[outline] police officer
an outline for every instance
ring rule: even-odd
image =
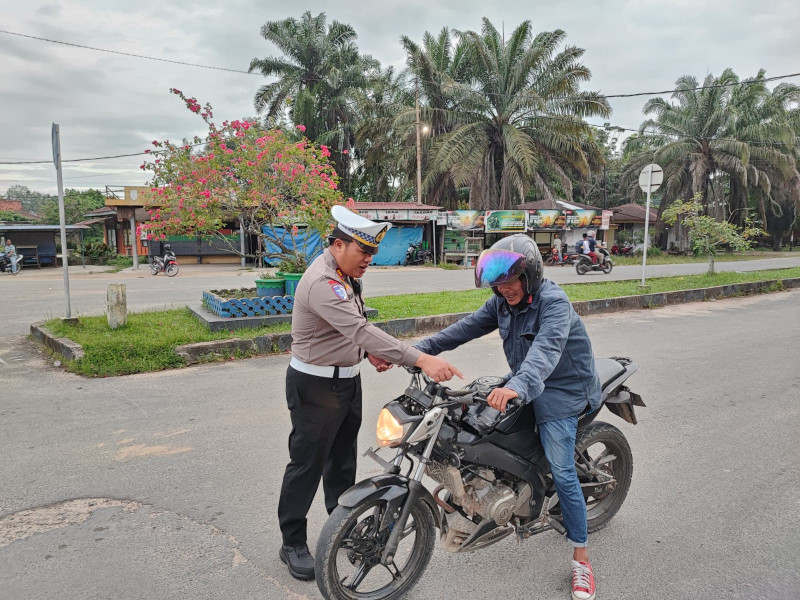
[[[286,379],[286,394],[292,425],[289,441],[290,461],[285,470],[278,508],[278,513],[283,542],[279,555],[295,578],[305,580],[314,578],[314,562],[307,545],[307,514],[322,478],[327,512],[331,513],[337,505],[338,497],[355,483],[357,435],[360,427],[362,394],[359,366],[365,356],[380,372],[395,363],[406,366],[417,366],[436,381],[447,381],[455,375],[462,376],[459,370],[446,361],[424,353],[392,337],[367,321],[361,291],[361,279],[391,224],[373,222],[350,211],[342,206],[333,206],[331,213],[337,224],[328,240],[330,246],[309,267],[298,284],[292,318],[292,356]]]

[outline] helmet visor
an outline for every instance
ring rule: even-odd
[[[512,281],[517,278],[524,272],[526,265],[526,257],[521,254],[502,249],[487,249],[481,253],[476,264],[475,273],[475,279],[476,287],[492,287]]]

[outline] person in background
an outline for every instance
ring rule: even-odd
[[[18,260],[19,258],[16,252],[16,249],[12,242],[10,238],[5,239],[4,253],[10,262],[12,274],[16,274],[18,270]]]
[[[563,258],[562,250],[563,245],[558,233],[556,233],[553,239],[552,246],[553,250],[558,253],[557,254],[560,262]]]

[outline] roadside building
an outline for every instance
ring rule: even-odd
[[[403,263],[407,249],[411,243],[421,243],[423,248],[429,249],[436,254],[438,262],[441,251],[446,221],[441,207],[407,202],[355,202],[352,209],[359,214],[374,221],[388,221],[393,225],[379,245],[379,251],[372,260],[373,265],[398,265]]]
[[[611,208],[612,213],[611,222],[614,226],[614,235],[611,239],[610,245],[613,245],[615,237],[618,237],[620,232],[627,232],[635,239],[644,239],[644,234],[646,210],[645,207],[637,204],[631,203]],[[657,240],[662,227],[662,224],[658,217],[657,209],[651,208],[649,219],[649,230],[650,246],[653,246],[653,240]]]

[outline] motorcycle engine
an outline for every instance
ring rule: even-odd
[[[451,494],[451,501],[461,506],[470,517],[477,514],[484,518],[494,520],[500,525],[506,525],[515,514],[527,516],[526,511],[531,494],[530,485],[523,484],[518,495],[508,486],[497,480],[495,474],[490,469],[482,468],[466,482],[463,478],[460,471],[455,467],[434,462],[426,466],[426,474],[444,486]]]

